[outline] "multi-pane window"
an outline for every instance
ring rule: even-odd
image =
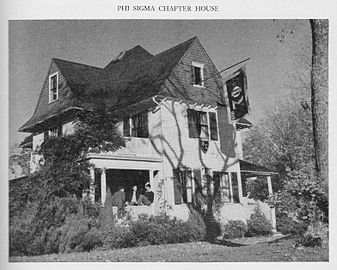
[[[123,126],[124,136],[127,137],[131,137],[129,136],[135,137],[148,138],[149,134],[148,127],[148,115],[147,111],[134,115],[130,117],[125,117],[123,120]]]
[[[49,102],[50,102],[54,101],[58,99],[58,75],[57,73],[55,74],[50,76],[49,79]]]
[[[175,169],[173,170],[174,180],[174,192],[175,204],[190,203],[192,202],[192,174],[191,170],[187,170]]]
[[[227,172],[213,172],[213,178],[215,186],[214,191],[215,196],[215,200],[220,202],[227,203],[239,203],[239,189],[238,184],[237,173],[235,172],[231,172],[230,174]]]
[[[209,130],[211,136],[210,136],[212,140],[218,140],[217,123],[216,114],[212,112],[206,113],[207,112],[198,111],[190,109],[187,109],[188,124],[189,132],[189,136],[190,138],[194,138],[209,139]],[[210,121],[210,125],[208,125],[208,114]],[[210,126],[210,131],[209,129]]]

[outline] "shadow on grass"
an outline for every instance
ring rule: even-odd
[[[213,243],[213,244],[225,246],[232,247],[236,247],[247,246],[246,244],[242,244],[233,242],[227,239],[220,239],[222,240],[216,239]]]

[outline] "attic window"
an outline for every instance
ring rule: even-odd
[[[58,99],[58,73],[56,73],[49,76],[49,103],[50,103]]]
[[[191,69],[191,84],[192,84],[196,86],[204,86],[203,82],[204,78],[203,72],[204,66],[204,64],[196,63],[197,62],[192,62]]]

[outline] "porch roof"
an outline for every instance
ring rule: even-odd
[[[260,165],[254,164],[246,161],[240,160],[239,159],[240,167],[240,171],[243,173],[249,174],[251,176],[263,176],[274,175],[278,174],[278,173],[268,168],[264,167]]]

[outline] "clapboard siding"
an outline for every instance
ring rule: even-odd
[[[171,93],[175,93],[185,100],[189,100],[209,104],[216,105],[217,102],[223,102],[223,87],[222,82],[217,73],[218,71],[197,39],[196,39],[174,69],[165,84],[166,92]],[[203,79],[211,78],[204,82],[204,87],[191,85],[191,68],[192,62],[197,62],[204,65],[203,72],[204,72]]]
[[[62,103],[70,101],[71,90],[66,81],[60,70],[53,60],[52,60],[42,87],[36,108],[34,113],[37,118],[40,115],[45,115],[51,112],[51,111],[55,111],[59,108]],[[49,102],[49,76],[57,72],[58,74],[58,99],[50,103]]]

